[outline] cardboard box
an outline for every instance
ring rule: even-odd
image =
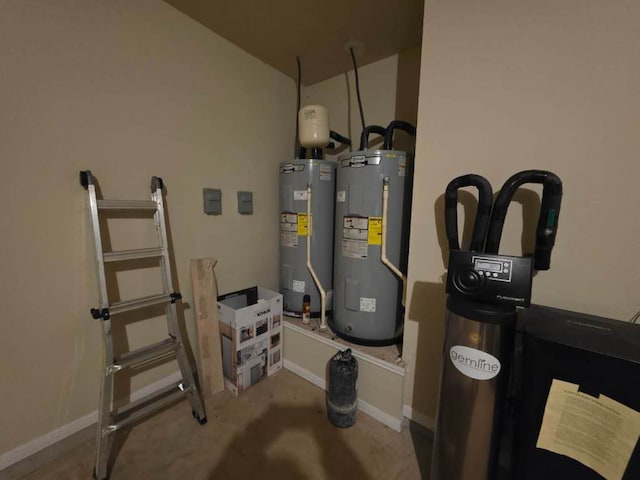
[[[260,287],[253,287],[217,297],[217,307],[222,343],[223,367],[226,387],[237,395],[262,379],[277,372],[283,366],[282,341],[283,326],[282,321],[282,295]]]

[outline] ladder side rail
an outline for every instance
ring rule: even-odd
[[[93,233],[94,249],[97,266],[97,272],[99,292],[100,304],[100,309],[108,308],[109,304],[107,292],[105,267],[104,265],[102,239],[100,229],[100,221],[95,188],[94,184],[89,184],[88,188],[91,220]]]
[[[105,478],[107,474],[107,467],[111,438],[103,436],[103,431],[111,422],[111,403],[113,387],[113,378],[108,368],[114,357],[111,330],[111,317],[101,320],[102,326],[103,348],[103,357],[100,387],[100,399],[98,409],[98,423],[96,437],[96,457],[95,470],[97,478]],[[90,211],[96,260],[100,305],[100,309],[107,309],[109,305],[106,283],[106,275],[103,256],[103,250],[97,199],[94,183],[90,183],[87,188],[89,196]]]
[[[166,222],[162,190],[162,185],[160,184],[156,190],[152,192],[152,199],[157,203],[157,209],[154,215],[154,220],[162,254],[161,261],[161,269],[164,292],[169,295],[173,292],[172,280],[170,270],[169,246],[165,220]]]
[[[196,386],[194,375],[187,357],[184,344],[177,322],[177,311],[174,297],[166,307],[167,324],[170,335],[176,339],[182,346],[176,352],[176,358],[181,372],[184,388],[189,390],[188,395],[194,416],[201,423],[206,422],[206,416],[203,404]],[[159,240],[163,253],[161,260],[161,268],[163,283],[167,293],[171,295],[175,293],[172,283],[168,240],[162,188],[164,184],[160,178],[153,177],[151,182],[152,186],[152,198],[157,204],[157,210],[154,216]]]

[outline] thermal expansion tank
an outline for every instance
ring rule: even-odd
[[[406,152],[397,150],[372,150],[354,152],[340,159],[337,167],[336,196],[333,317],[329,321],[329,325],[336,334],[349,341],[365,345],[388,345],[396,342],[402,333],[403,319],[403,282],[381,260],[382,234],[383,184],[388,178],[388,198],[386,252],[390,262],[406,273],[410,203],[410,165]]]
[[[329,160],[307,159],[297,159],[292,162],[284,162],[280,165],[280,291],[283,295],[284,313],[289,315],[302,316],[304,294],[310,295],[312,316],[319,316],[321,311],[321,300],[320,293],[307,267],[307,231],[309,222],[307,216],[307,185],[312,188],[311,203],[312,228],[311,233],[311,263],[323,288],[327,293],[325,312],[331,311],[332,295],[332,267],[334,232],[334,210],[335,200],[336,162]]]

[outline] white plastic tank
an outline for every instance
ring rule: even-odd
[[[299,133],[299,141],[301,146],[307,148],[323,148],[329,143],[330,139],[329,120],[327,110],[323,105],[309,105],[301,108],[298,113]]]

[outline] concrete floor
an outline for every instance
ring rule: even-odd
[[[192,418],[189,404],[183,401],[118,434],[115,441],[111,479],[236,479],[321,480],[427,479],[431,448],[431,440],[427,431],[410,425],[399,434],[359,411],[356,426],[346,429],[336,429],[326,419],[323,391],[288,371],[284,370],[254,386],[237,398],[226,391],[206,401],[208,423],[202,427]],[[21,462],[19,477],[17,468],[9,478],[22,478],[26,480],[53,479],[89,479],[93,468],[94,443],[91,439],[43,464],[29,468],[29,459]]]

